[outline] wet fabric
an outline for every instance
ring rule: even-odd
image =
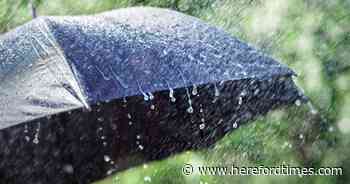
[[[247,79],[267,79],[276,76],[290,76],[294,73],[285,66],[217,28],[209,25],[196,18],[169,10],[153,8],[128,8],[91,16],[63,17],[40,17],[2,36],[0,44],[0,129],[54,114],[83,107],[89,109],[91,105],[101,102],[132,96],[143,96],[145,100],[149,100],[154,92],[217,82]]]

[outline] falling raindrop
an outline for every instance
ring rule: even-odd
[[[137,139],[141,139],[141,135],[137,135],[136,137]]]
[[[67,164],[63,166],[63,171],[69,174],[73,174],[74,173],[74,169],[72,165],[71,164]]]
[[[214,87],[215,91],[214,95],[215,97],[219,97],[220,96],[220,92],[219,89],[218,89],[216,84],[214,82]]]
[[[203,108],[200,108],[200,113],[203,113]]]
[[[232,126],[235,130],[238,126],[237,122],[234,122]]]
[[[221,124],[224,120],[221,118],[218,123],[219,124]]]
[[[245,95],[246,97],[247,93],[246,89],[243,89],[240,94],[240,96],[244,97]]]
[[[258,95],[260,91],[261,90],[257,89],[254,91],[254,95]]]
[[[191,106],[187,108],[187,112],[191,114],[192,112],[193,114],[193,107]]]
[[[35,135],[33,141],[34,144],[38,144],[39,142],[40,127],[40,122],[38,122],[38,124]]]
[[[198,86],[194,85],[193,84],[192,95],[197,95],[198,93],[197,87]]]
[[[310,110],[311,114],[315,115],[315,114],[319,113],[318,112],[311,102],[309,101],[307,104]]]
[[[243,100],[242,96],[239,96],[238,100],[238,104],[241,105],[242,105],[243,101]]]
[[[138,146],[140,150],[143,150],[145,148],[141,145]]]
[[[155,105],[152,104],[150,108],[152,109],[150,110],[155,110]]]
[[[330,126],[328,130],[329,132],[333,132],[334,131],[334,127],[332,126]]]
[[[28,143],[30,141],[30,137],[29,136],[25,136],[25,139]]]
[[[174,96],[174,90],[171,88],[169,88],[169,96],[171,100],[171,102],[175,102],[176,100],[176,98]]]
[[[148,93],[149,95],[148,96],[150,100],[153,100],[154,99],[154,95],[150,92]]]
[[[132,117],[130,113],[127,114],[128,119],[131,119]]]
[[[299,137],[301,139],[305,138],[304,137],[303,134],[300,134]]]
[[[147,96],[147,94],[143,92],[142,93],[144,97],[144,100],[147,101],[149,100],[149,96]]]
[[[132,121],[129,121],[129,122],[130,127],[133,123]]]
[[[26,123],[25,126],[24,133],[28,133],[28,125]]]
[[[104,155],[104,161],[106,162],[110,162],[111,160],[111,159],[108,155]]]

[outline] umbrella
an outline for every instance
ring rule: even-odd
[[[228,132],[237,128],[243,123],[265,114],[272,109],[286,105],[303,102],[304,98],[293,82],[294,72],[277,61],[215,27],[209,25],[196,18],[173,11],[164,9],[139,7],[118,10],[91,16],[40,17],[0,37],[0,176],[5,183],[86,183],[94,181],[114,172],[148,161],[160,159],[184,150],[197,149],[209,147]]]

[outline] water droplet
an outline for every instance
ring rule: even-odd
[[[149,95],[149,99],[152,100],[154,99],[154,95],[150,92],[148,93]]]
[[[200,124],[199,128],[202,129],[206,128],[205,127],[205,124],[203,123],[201,124]]]
[[[111,159],[108,155],[104,155],[104,161],[106,162],[110,162],[111,160]]]
[[[130,113],[127,114],[128,119],[131,119],[132,117]]]
[[[198,86],[194,85],[193,84],[192,95],[197,95],[198,93],[197,87]]]
[[[254,96],[255,95],[259,94],[260,90],[258,89],[257,88],[254,92]]]
[[[234,122],[232,126],[235,130],[238,126],[237,122],[236,121],[235,124]]]
[[[28,125],[26,123],[25,126],[24,133],[28,133]]]
[[[150,108],[152,109],[150,110],[155,110],[155,105],[152,104]]]
[[[65,164],[63,167],[63,171],[69,174],[73,174],[74,173],[74,169],[72,165],[70,164]]]
[[[137,135],[136,137],[137,139],[141,139],[141,135]]]
[[[127,103],[127,100],[124,96],[123,101],[123,103]]]
[[[25,139],[28,143],[30,141],[30,137],[29,136],[25,136]]]
[[[299,137],[301,139],[305,138],[304,137],[303,134],[300,134]]]
[[[332,126],[330,126],[328,130],[330,131],[328,132],[333,132],[334,131],[334,127]]]
[[[315,107],[314,107],[310,101],[307,103],[307,104],[310,110],[311,114],[315,115],[315,114],[319,113],[318,112]]]
[[[143,150],[145,148],[141,145],[138,146],[140,150]]]
[[[220,92],[215,83],[214,84],[215,92],[214,96],[217,97],[221,96],[220,95]]]
[[[187,108],[187,112],[191,114],[192,112],[193,114],[193,107],[191,106]]]
[[[38,136],[37,138],[36,136],[33,140],[34,145],[35,144],[38,144],[39,142]]]
[[[205,120],[204,118],[203,118],[201,118],[201,122],[203,122],[204,124]]]
[[[176,98],[174,96],[174,90],[171,88],[169,88],[169,96],[171,100],[171,102],[175,102],[176,100]]]
[[[225,120],[221,119],[220,119],[218,123],[219,124],[220,124]]]
[[[240,95],[238,99],[238,104],[241,105],[242,105],[243,101],[243,99]]]
[[[129,125],[132,125],[134,123],[131,121],[129,121]]]
[[[147,94],[143,92],[142,93],[144,97],[144,100],[147,101],[149,100],[149,98]]]
[[[247,93],[246,89],[243,89],[240,94],[240,96],[244,97],[245,95],[246,97]]]
[[[40,127],[40,122],[38,122],[38,124],[35,135],[33,141],[34,144],[38,144],[39,142]]]

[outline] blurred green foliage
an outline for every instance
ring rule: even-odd
[[[314,107],[308,106],[292,107],[288,109],[276,111],[242,127],[228,135],[216,144],[214,148],[197,152],[187,152],[162,161],[151,163],[124,171],[105,179],[99,184],[117,183],[237,183],[333,183],[350,183],[350,177],[350,54],[350,0],[344,0],[40,0],[34,2],[39,15],[66,15],[91,14],[113,9],[132,6],[154,6],[174,9],[200,18],[209,23],[220,27],[235,36],[252,44],[293,68],[298,74],[296,81],[310,99]],[[282,163],[294,166],[340,166],[344,168],[343,176],[311,176],[307,177],[291,176],[243,176],[239,177],[217,176],[183,176],[180,169],[184,163],[191,163],[205,165],[223,165],[234,164],[238,166],[249,166],[256,165],[275,166]],[[4,32],[31,19],[31,10],[28,6],[29,0],[0,0],[0,32]]]

